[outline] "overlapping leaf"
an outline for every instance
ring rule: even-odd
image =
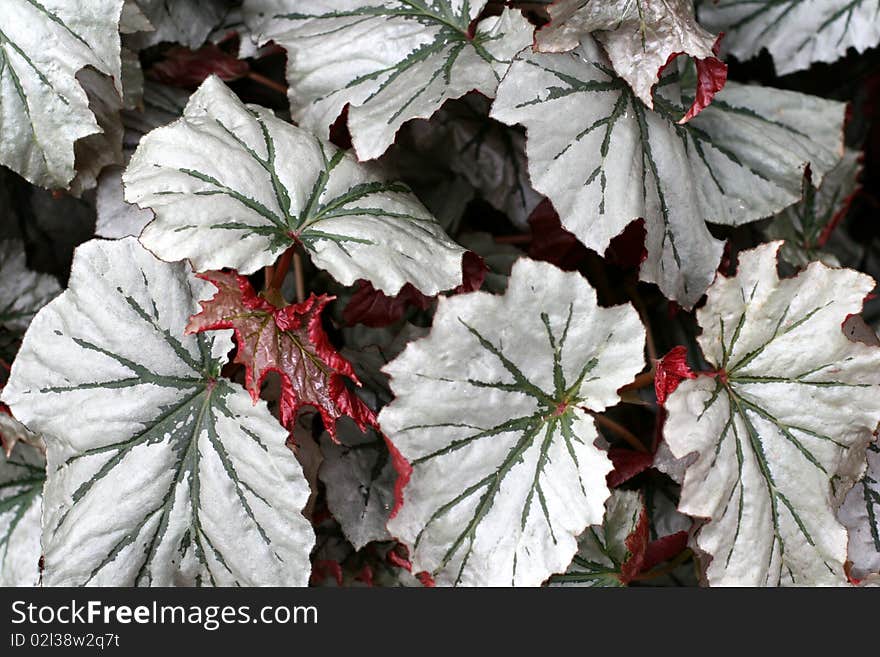
[[[244,7],[246,18],[261,43],[272,39],[287,49],[289,94],[294,119],[323,137],[348,103],[348,123],[355,151],[361,160],[372,159],[382,154],[394,140],[395,133],[409,119],[430,117],[446,101],[475,90],[491,98],[512,57],[532,41],[532,25],[517,11],[505,9],[501,16],[491,16],[475,24],[487,0],[317,0],[304,4],[298,0],[253,0]]]
[[[129,39],[133,47],[143,48],[163,42],[178,43],[194,50],[203,44],[213,29],[221,23],[229,8],[228,0],[132,0],[153,29],[143,30],[144,24],[140,25],[142,32]]]
[[[590,413],[618,402],[617,390],[643,368],[644,330],[633,307],[598,308],[594,291],[578,274],[562,272],[551,265],[521,258],[514,266],[505,296],[479,292],[441,299],[430,336],[412,343],[386,367],[396,399],[379,414],[382,428],[413,469],[401,510],[387,525],[392,534],[410,547],[414,572],[427,571],[439,585],[538,585],[553,573],[565,571],[577,549],[576,538],[588,525],[601,523],[608,491],[604,477],[612,467],[606,455],[592,444],[597,435]]]
[[[648,517],[641,495],[634,491],[614,490],[606,504],[606,513],[601,525],[588,528],[578,540],[578,551],[566,572],[551,578],[551,584],[562,585],[605,587],[617,587],[626,585],[633,576],[638,574],[644,560],[648,536]]]
[[[858,256],[844,238],[838,239],[839,231],[835,230],[849,208],[850,203],[858,187],[858,178],[860,167],[860,155],[857,151],[847,150],[841,162],[827,174],[818,189],[814,186],[809,170],[804,177],[802,201],[784,210],[771,221],[763,232],[768,239],[785,239],[780,256],[792,265],[802,267],[815,260],[821,260],[832,267],[842,264],[836,252],[845,256],[843,264],[858,263]]]
[[[0,240],[0,326],[17,333],[24,332],[36,312],[60,292],[60,287],[56,279],[50,275],[30,271],[27,267],[24,245],[19,239]]]
[[[300,406],[312,405],[319,411],[328,431],[335,436],[336,420],[345,415],[353,418],[361,429],[375,423],[374,415],[345,384],[346,379],[359,384],[350,363],[333,348],[321,324],[321,312],[333,297],[312,295],[302,303],[280,307],[257,295],[247,279],[234,273],[210,272],[199,276],[217,287],[215,297],[201,303],[202,309],[186,326],[189,333],[234,328],[237,348],[235,361],[246,367],[246,386],[255,402],[259,399],[261,388],[266,376],[274,370],[281,378],[281,418],[284,425],[290,427]]]
[[[674,457],[697,453],[685,474],[679,509],[690,516],[707,519],[696,535],[696,546],[708,555],[703,562],[710,585],[832,585],[845,583],[846,531],[835,517],[835,509],[864,469],[866,447],[880,419],[880,348],[850,341],[840,329],[848,315],[860,312],[864,297],[874,288],[874,281],[862,273],[813,263],[794,278],[780,280],[776,272],[778,241],[741,254],[736,278],[720,277],[709,290],[707,304],[696,313],[703,332],[698,339],[705,358],[718,372],[682,381],[666,400],[667,418],[663,435]]]
[[[2,397],[20,420],[46,438],[49,465],[43,512],[44,583],[48,585],[305,585],[310,571],[308,557],[315,536],[300,511],[310,494],[297,461],[285,446],[287,435],[262,403],[255,407],[244,390],[217,376],[231,345],[228,335],[184,337],[184,324],[211,287],[195,278],[184,265],[159,262],[130,238],[114,242],[92,241],[78,248],[68,289],[39,313],[28,331]]]
[[[45,459],[36,448],[23,444],[18,444],[9,455],[0,453],[0,586],[6,587],[21,586],[37,586],[40,576],[39,564],[41,552],[40,539],[42,489],[45,479]]]
[[[460,284],[462,249],[451,241],[404,184],[386,181],[331,144],[279,119],[263,108],[245,105],[218,79],[212,76],[192,95],[181,120],[144,136],[123,178],[126,200],[154,210],[157,219],[140,234],[142,243],[164,260],[190,259],[198,271],[230,267],[246,274],[273,263],[280,253],[296,244],[302,244],[318,266],[326,269],[344,285],[363,277],[387,293],[394,294],[408,281],[428,295]]]
[[[0,164],[10,167],[32,183],[49,188],[67,187],[75,176],[75,142],[102,131],[89,107],[89,98],[76,76],[85,66],[114,79],[116,94],[122,95],[119,24],[123,0],[4,0],[0,5]]]
[[[652,88],[659,82],[661,71],[678,55],[685,54],[696,59],[703,95],[694,99],[695,105],[686,115],[689,119],[708,105],[715,93],[723,87],[726,80],[726,66],[715,58],[714,49],[718,36],[708,32],[697,23],[692,0],[665,0],[661,2],[647,2],[627,0],[557,0],[547,9],[552,21],[537,32],[535,42],[540,52],[564,52],[577,48],[582,37],[590,33],[603,46],[616,73],[630,85],[635,93],[649,108],[653,108]]]
[[[838,517],[848,531],[848,547],[847,556],[852,565],[851,575],[859,580],[871,574],[880,573],[880,446],[874,443],[868,446],[867,459],[867,470],[862,478],[850,491],[840,509]]]
[[[816,184],[841,158],[844,105],[788,91],[731,84],[698,116],[685,125],[676,124],[689,100],[687,79],[673,71],[657,86],[654,111],[647,109],[614,73],[594,42],[586,38],[579,49],[567,54],[520,54],[499,88],[491,115],[509,124],[522,123],[528,130],[527,153],[533,186],[551,199],[565,227],[590,248],[603,253],[612,239],[637,217],[645,218],[648,256],[640,268],[641,279],[658,284],[664,294],[688,307],[698,300],[712,280],[721,254],[721,244],[710,235],[704,221],[736,225],[766,217],[799,200],[804,166],[810,164]]]
[[[876,0],[719,0],[715,2],[701,2],[699,13],[700,20],[709,28],[725,32],[724,48],[741,60],[750,58],[766,48],[773,58],[778,76],[808,68],[814,62],[832,62],[844,56],[850,47],[860,52],[880,44],[880,3]]]

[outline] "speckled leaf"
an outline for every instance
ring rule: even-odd
[[[719,277],[708,292],[707,304],[696,313],[703,332],[698,340],[705,358],[718,372],[682,381],[666,401],[665,439],[674,457],[698,453],[684,475],[679,511],[706,521],[696,533],[696,547],[711,557],[702,559],[709,584],[719,585],[845,585],[846,532],[834,512],[865,468],[865,450],[880,419],[880,348],[848,340],[840,328],[847,315],[858,313],[875,281],[863,274],[814,262],[794,278],[780,280],[776,272],[779,241],[740,254],[737,277]]]
[[[564,226],[589,247],[602,254],[612,239],[637,217],[645,218],[648,256],[639,269],[642,280],[657,283],[665,295],[688,307],[695,303],[711,283],[723,245],[711,236],[704,222],[737,225],[769,216],[800,199],[803,170],[809,162],[816,184],[841,159],[844,104],[792,92],[729,83],[710,106],[684,126],[677,123],[692,87],[672,69],[655,91],[655,109],[650,111],[614,73],[594,42],[587,37],[578,50],[563,54],[521,53],[500,86],[491,115],[508,124],[521,123],[528,129],[527,153],[533,186],[552,200]]]
[[[39,564],[41,553],[40,538],[42,490],[46,478],[44,457],[36,448],[19,443],[9,456],[0,452],[0,587],[37,586],[40,578]]]
[[[75,142],[102,131],[89,107],[89,98],[76,76],[84,67],[92,67],[96,72],[113,78],[117,95],[122,96],[119,23],[124,0],[4,0],[0,4],[0,164],[10,167],[32,183],[49,188],[66,188],[75,176]]]
[[[246,275],[272,263],[286,249],[300,242],[317,264],[347,286],[362,277],[393,296],[408,281],[429,296],[460,284],[462,249],[451,241],[404,184],[384,180],[349,154],[299,128],[282,121],[263,108],[244,105],[217,77],[211,77],[192,95],[181,120],[144,136],[123,177],[126,200],[152,209],[157,217],[141,234],[141,243],[165,260],[190,259],[198,271],[231,267]]]
[[[486,0],[315,0],[305,4],[298,0],[251,0],[244,8],[245,16],[260,43],[273,39],[288,51],[289,98],[294,119],[323,138],[345,106],[349,103],[348,123],[355,151],[361,160],[374,159],[383,153],[394,140],[397,130],[409,119],[430,117],[444,102],[475,90],[491,98],[512,57],[531,42],[533,27],[518,11],[505,9],[501,16],[491,16],[472,26],[486,4]]]
[[[44,436],[48,451],[48,474],[44,495],[42,543],[45,557],[45,585],[305,585],[310,569],[308,557],[315,538],[311,528],[300,512],[310,493],[293,454],[284,446],[287,435],[262,402],[255,407],[245,389],[217,377],[232,344],[227,333],[184,337],[184,326],[200,300],[210,294],[210,286],[196,279],[185,265],[159,262],[130,237],[119,241],[91,241],[77,249],[68,289],[35,316],[1,397],[25,425]]]
[[[549,264],[522,259],[515,264],[504,296],[480,292],[440,299],[430,336],[410,343],[401,355],[384,368],[397,398],[380,412],[380,426],[413,468],[401,510],[388,524],[389,531],[410,548],[414,572],[429,571],[438,585],[539,585],[553,573],[564,572],[577,550],[576,538],[588,525],[601,523],[608,494],[605,477],[612,465],[603,451],[593,445],[598,436],[591,414],[618,402],[617,390],[644,367],[644,330],[632,306],[598,307],[594,290],[577,273],[565,273]]]
[[[709,28],[725,32],[724,45],[726,50],[741,60],[749,59],[766,48],[773,58],[778,76],[809,68],[813,62],[833,62],[844,56],[850,47],[860,52],[880,44],[880,2],[876,0],[719,0],[715,2],[704,1],[700,4],[699,19]]]

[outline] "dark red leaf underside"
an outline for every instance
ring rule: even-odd
[[[683,346],[676,346],[657,363],[654,380],[657,403],[662,406],[668,397],[678,386],[682,380],[696,378],[696,374],[691,370],[687,363],[687,349]]]
[[[609,449],[608,455],[614,467],[606,476],[606,482],[610,489],[617,487],[649,468],[653,465],[654,456],[648,452],[641,452],[626,448],[613,447]]]
[[[228,272],[207,272],[198,276],[215,285],[219,290],[212,299],[200,302],[203,310],[191,318],[187,326],[187,334],[209,330],[234,329],[237,346],[235,362],[245,366],[245,384],[255,402],[259,397],[264,378],[274,370],[281,379],[281,421],[288,428],[292,427],[300,406],[311,405],[317,409],[327,430],[335,440],[335,422],[344,415],[352,418],[363,432],[367,426],[378,426],[374,414],[346,385],[346,379],[360,386],[351,364],[335,350],[321,324],[321,311],[334,297],[312,295],[302,303],[279,308],[256,294],[247,278]]]
[[[644,565],[649,539],[649,521],[647,511],[643,504],[635,529],[627,538],[625,544],[630,556],[622,565],[619,577],[622,583],[627,584],[640,573],[644,570]]]
[[[171,47],[165,54],[165,59],[153,65],[147,73],[150,78],[168,85],[196,89],[209,75],[216,75],[225,81],[231,81],[246,76],[250,69],[249,64],[245,61],[237,59],[214,44],[208,44],[194,51],[180,46]]]

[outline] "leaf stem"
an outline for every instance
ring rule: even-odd
[[[250,70],[245,77],[262,86],[287,96],[287,87],[284,85],[263,75]]]
[[[634,449],[641,452],[647,453],[648,449],[637,436],[620,424],[604,415],[600,414],[588,409],[584,409],[593,416],[597,424],[601,427],[605,428],[614,433],[625,441]]]
[[[301,256],[299,252],[295,251],[293,255],[293,259],[295,280],[295,288],[298,303],[302,303],[305,299],[305,289],[303,268],[303,264]]]

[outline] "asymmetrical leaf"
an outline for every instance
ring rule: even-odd
[[[717,80],[708,99],[704,99],[695,113],[707,105],[713,95],[723,87],[726,79],[726,66],[715,58],[714,46],[718,38],[701,27],[695,19],[693,0],[669,0],[645,2],[638,0],[557,0],[547,9],[552,21],[537,32],[535,41],[538,52],[564,52],[578,48],[581,37],[591,34],[603,47],[617,75],[626,80],[635,93],[649,108],[653,108],[652,90],[659,81],[662,70],[678,55],[685,54],[698,61],[711,60]]]
[[[0,454],[0,587],[35,586],[39,584],[40,575],[39,566],[41,552],[40,539],[40,526],[43,484],[46,478],[45,460],[38,450],[31,446],[19,443],[10,455]]]
[[[53,276],[28,270],[23,243],[19,239],[0,240],[0,326],[16,333],[23,333],[32,319],[35,313],[60,292],[60,286]]]
[[[407,120],[430,117],[444,102],[475,90],[491,98],[512,57],[531,42],[533,27],[518,11],[507,9],[499,16],[486,17],[474,26],[487,0],[317,0],[304,4],[298,0],[252,0],[243,9],[259,43],[273,40],[287,49],[289,94],[293,119],[323,137],[348,104],[348,123],[355,151],[361,161],[379,157],[394,140],[396,132]]]
[[[834,252],[839,250],[850,251],[844,240],[835,239],[837,233],[835,229],[847,211],[858,186],[859,163],[860,155],[857,151],[847,150],[841,162],[827,174],[818,190],[813,184],[811,175],[808,169],[803,182],[803,201],[785,209],[773,219],[764,231],[766,238],[785,240],[780,253],[784,260],[795,266],[802,267],[815,260],[820,260],[833,267],[842,264]],[[855,256],[852,261],[858,262]]]
[[[644,329],[631,306],[598,307],[594,290],[577,273],[565,273],[550,265],[521,258],[514,266],[507,291],[503,297],[481,292],[440,299],[430,336],[410,343],[401,355],[385,367],[396,399],[380,412],[381,427],[413,469],[400,511],[388,524],[389,531],[410,548],[414,572],[427,571],[438,585],[538,585],[554,573],[565,571],[577,549],[576,537],[589,525],[601,523],[608,494],[605,477],[612,465],[605,454],[593,444],[598,435],[590,415],[618,402],[617,390],[643,368]]]
[[[625,586],[630,578],[638,573],[644,560],[648,534],[648,517],[640,494],[634,491],[614,490],[606,503],[606,513],[601,526],[590,526],[578,540],[578,551],[566,573],[551,577],[550,584],[601,587],[614,587]]]
[[[75,176],[75,142],[102,130],[89,107],[89,98],[76,75],[87,66],[113,79],[117,96],[122,96],[119,23],[124,0],[5,0],[0,5],[0,164],[10,167],[32,183],[49,188],[66,188]]]
[[[784,75],[807,68],[814,62],[833,62],[844,56],[850,47],[860,52],[880,44],[880,2],[876,0],[719,0],[715,2],[702,2],[699,12],[700,19],[708,28],[725,32],[724,45],[726,50],[741,60],[750,59],[766,47],[773,58],[777,74]]]
[[[184,337],[184,325],[210,287],[193,276],[184,265],[159,262],[130,237],[117,242],[92,241],[77,249],[68,289],[39,313],[28,331],[2,396],[22,422],[45,437],[48,450],[48,475],[44,492],[43,535],[45,585],[305,585],[310,571],[308,557],[315,536],[300,512],[310,493],[295,458],[285,446],[286,434],[262,403],[255,407],[243,389],[217,376],[232,343],[227,335]]]
[[[867,457],[867,470],[861,480],[851,489],[839,511],[838,518],[848,531],[848,558],[852,565],[852,575],[860,580],[873,573],[880,573],[880,448],[875,442],[868,446]]]
[[[846,531],[835,517],[835,510],[865,468],[865,450],[880,417],[880,348],[850,341],[840,328],[847,315],[859,313],[864,298],[874,287],[874,281],[862,273],[813,263],[794,278],[779,280],[776,270],[779,241],[740,254],[738,275],[732,278],[719,277],[709,291],[706,305],[696,313],[703,331],[698,340],[705,358],[718,372],[682,381],[666,401],[665,439],[674,457],[698,453],[684,477],[679,511],[706,520],[696,534],[696,547],[711,556],[705,572],[710,585],[832,585],[845,583]]]
[[[314,262],[347,286],[359,278],[369,279],[377,288],[394,295],[408,281],[429,296],[460,284],[462,249],[451,241],[404,184],[385,181],[343,151],[299,128],[282,121],[263,108],[245,105],[218,79],[212,76],[193,94],[180,120],[144,136],[123,177],[126,200],[152,209],[157,217],[141,234],[141,243],[165,260],[190,259],[198,271],[231,267],[246,275],[272,263],[286,248],[302,243]]]
[[[300,407],[307,404],[315,407],[320,413],[326,428],[334,437],[336,421],[344,415],[351,417],[362,430],[375,422],[373,414],[345,384],[345,378],[359,385],[351,364],[334,349],[321,324],[321,311],[334,297],[312,295],[300,304],[277,307],[256,293],[246,278],[233,273],[209,272],[199,276],[217,287],[217,293],[210,300],[201,302],[202,312],[193,316],[187,325],[187,333],[233,328],[238,348],[235,360],[246,369],[246,385],[255,403],[259,398],[264,378],[274,370],[281,378],[281,421],[286,426],[291,426]]]
[[[572,53],[543,55],[526,52],[519,55],[499,89],[491,115],[508,124],[521,123],[527,127],[529,171],[535,189],[549,196],[565,227],[590,248],[603,253],[611,240],[636,218],[645,218],[647,257],[640,269],[641,280],[657,283],[664,294],[686,306],[694,305],[711,282],[723,248],[710,234],[704,222],[736,225],[770,216],[799,199],[804,168],[809,163],[817,185],[841,157],[844,108],[842,104],[788,91],[729,84],[699,116],[682,126],[676,123],[692,100],[686,96],[692,85],[672,70],[655,91],[653,112],[635,97],[625,82],[614,75],[594,42],[588,38]]]

